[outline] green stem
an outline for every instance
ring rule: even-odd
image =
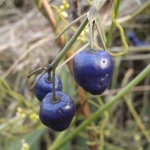
[[[129,47],[129,52],[136,53],[150,52],[150,46],[146,45],[148,46],[141,46],[139,47],[135,46]],[[111,47],[113,48],[109,49],[109,51],[114,52],[116,52],[123,51],[124,47]]]
[[[115,89],[116,88],[118,76],[121,62],[122,57],[117,57],[115,62],[113,63],[115,64],[114,67],[115,65],[113,75],[112,77],[112,80],[111,89]]]
[[[76,32],[72,37],[68,43],[67,43],[63,49],[59,54],[54,60],[51,65],[53,68],[56,68],[58,64],[67,52],[76,40],[79,36],[82,31],[85,27],[87,25],[88,21],[87,17],[86,17]]]
[[[99,23],[102,23],[102,18],[101,20],[100,14],[97,18],[97,22],[98,28],[99,26],[102,34],[103,39],[106,45],[106,33],[105,30],[106,32],[105,26],[103,26],[101,25],[100,27]]]
[[[61,60],[65,55],[70,48],[79,36],[80,34],[83,30],[89,21],[92,21],[92,19],[96,19],[97,17],[98,12],[99,10],[103,5],[106,1],[107,0],[95,0],[92,7],[91,7],[87,16],[82,23],[76,32],[72,37],[68,43],[67,43],[63,49],[59,54],[54,60],[51,64],[49,64],[47,68],[49,71],[53,68],[56,68]],[[36,0],[34,0],[35,3],[38,7],[38,1]]]
[[[128,107],[131,112],[131,113],[133,116],[137,124],[141,130],[148,141],[150,144],[150,136],[146,129],[145,128],[143,124],[136,111],[131,101],[131,98],[130,100],[128,96],[124,96],[125,101]]]
[[[104,43],[103,37],[101,33],[101,29],[100,31],[98,24],[98,20],[96,20],[96,27],[101,40],[105,51],[106,50],[105,41]]]
[[[120,4],[120,0],[119,0],[118,4],[116,0],[115,0],[113,5],[112,14],[112,20],[115,25],[119,30],[121,38],[122,43],[124,46],[124,50],[123,51],[116,54],[114,53],[108,52],[111,54],[109,55],[116,56],[120,56],[125,55],[128,51],[128,45],[126,41],[125,34],[124,36],[124,31],[122,27],[116,20],[116,15],[118,14],[115,14],[119,11],[117,9],[116,11],[116,6],[118,9],[119,6],[118,5]]]
[[[52,81],[52,97],[50,97],[50,102],[54,104],[60,102],[61,98],[61,97],[56,95],[55,82],[55,69],[57,68],[53,68]]]
[[[116,146],[112,144],[105,142],[104,141],[104,145],[112,150],[127,150],[127,149],[122,148],[118,146]]]
[[[54,149],[55,148],[55,144],[56,146],[59,142],[59,141],[63,140],[63,139],[67,133],[68,134],[69,134],[68,130],[69,131],[68,129],[60,133],[59,134],[55,139],[52,144],[50,148],[50,149]],[[78,115],[75,115],[71,123],[70,127],[71,129],[72,125],[73,127],[78,118]]]
[[[55,101],[56,97],[55,84],[55,68],[53,69],[52,80],[52,88],[53,98]]]
[[[7,127],[13,126],[11,125],[16,123],[17,125],[17,122],[23,119],[25,119],[21,116],[17,116],[4,123],[0,125],[0,131],[4,131]]]
[[[114,27],[114,23],[112,21],[112,23],[109,30],[108,37],[107,35],[106,48],[110,47],[109,46],[109,45],[111,38]]]
[[[113,21],[112,23],[107,37],[106,46],[107,49],[109,47],[109,45],[111,38],[113,30],[115,25]],[[120,3],[120,0],[118,0],[115,7],[112,9],[116,9],[114,11],[114,19],[118,18],[117,17],[118,12]],[[115,5],[115,0],[114,3],[113,5]]]
[[[150,63],[141,73],[126,86],[121,90],[120,91],[117,95],[112,98],[112,100],[111,100],[105,105],[101,107],[102,108],[98,110],[92,115],[91,116],[91,117],[87,119],[82,123],[75,129],[74,130],[73,132],[68,135],[61,141],[52,149],[51,148],[50,146],[48,150],[54,150],[58,149],[68,141],[72,139],[74,137],[82,130],[90,123],[100,116],[101,114],[107,110],[109,110],[111,106],[112,107],[115,103],[116,105],[116,102],[120,100],[120,98],[130,91],[130,90],[146,77],[150,72]]]
[[[50,83],[52,81],[51,72],[48,72],[48,76],[47,79]]]
[[[55,39],[56,40],[65,32],[73,25],[79,21],[80,20],[84,18],[87,14],[85,14],[81,16],[72,22],[65,28],[63,29],[61,33],[58,33],[60,34],[56,36]]]
[[[25,120],[25,117],[20,116],[16,116],[12,118],[11,118],[4,123],[0,125],[0,132],[4,131],[5,130],[7,129],[5,128],[9,128],[10,129],[12,125],[16,125],[15,124],[17,125],[17,121],[18,122],[21,120]],[[34,110],[27,110],[25,113],[27,116],[34,112]]]
[[[141,13],[146,9],[148,8],[150,4],[150,0],[146,1],[148,2],[145,2],[145,4],[133,13],[131,14],[129,19],[127,21],[131,20]],[[115,26],[113,22],[111,23],[113,24],[111,24],[107,38],[106,45],[107,49],[109,46],[109,45],[111,38],[114,27]],[[120,7],[118,7],[120,2],[118,2],[116,7],[115,10],[116,15],[118,12],[118,8]]]
[[[93,22],[90,22],[89,25],[89,36],[90,42],[89,40],[90,44],[90,49],[93,49],[94,47],[93,45],[94,41],[93,43],[94,39],[94,28],[93,30],[94,27]]]
[[[136,11],[131,15],[131,19],[135,18],[135,17],[146,9],[150,6],[150,0],[146,1],[148,2],[144,2],[146,3]]]
[[[53,5],[50,6],[54,9],[55,9],[58,14],[63,22],[67,25],[65,26],[69,26],[69,22],[63,17],[58,7]],[[76,29],[72,26],[70,26],[70,29],[72,29],[72,31],[76,32]]]
[[[115,18],[117,18],[117,15],[118,13],[121,0],[116,0],[114,1],[115,7],[116,5],[114,12],[115,12],[114,15],[115,13]]]
[[[108,111],[105,111],[104,114],[104,120],[102,122],[100,130],[100,143],[99,150],[103,150],[104,148],[104,129],[106,126],[109,118],[109,114]],[[97,99],[98,103],[102,106],[104,106],[104,104],[101,98],[99,97],[97,97]]]
[[[34,74],[39,71],[43,70],[45,68],[42,67],[40,68],[39,68],[30,73],[27,77],[28,78],[29,78]]]
[[[35,86],[37,83],[46,72],[46,70],[43,70],[43,71],[33,84],[30,89],[31,90],[33,90]]]

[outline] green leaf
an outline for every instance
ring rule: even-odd
[[[67,68],[65,67],[64,66],[61,72],[60,77],[62,82],[63,88],[63,92],[64,92],[70,96],[71,97],[73,97],[75,95],[75,91],[76,92],[74,87],[76,87],[72,84],[75,84],[74,80],[72,81],[68,79],[71,77],[69,70],[65,69]],[[70,81],[72,82],[69,82]]]
[[[150,144],[149,144],[146,149],[146,150],[150,150]]]
[[[36,129],[32,132],[31,133],[26,135],[19,139],[15,141],[10,142],[9,147],[8,145],[8,150],[12,150],[12,149],[16,150],[20,150],[21,148],[21,139],[24,139],[26,143],[28,143],[31,150],[40,150],[40,141],[43,134],[46,128],[42,128],[40,129]]]

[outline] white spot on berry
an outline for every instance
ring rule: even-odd
[[[107,60],[106,59],[102,59],[100,62],[100,65],[102,69],[106,68],[108,64]]]

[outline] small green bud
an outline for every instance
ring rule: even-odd
[[[62,11],[61,13],[66,19],[68,16],[68,14],[64,11]]]
[[[141,138],[142,137],[138,134],[135,134],[134,137],[134,141],[136,142],[140,142]]]
[[[29,116],[31,121],[36,122],[39,118],[39,116],[35,113],[31,113],[33,114],[29,114],[31,115]]]
[[[29,144],[24,141],[26,140],[22,139],[21,141],[22,145],[21,146],[21,150],[29,150]]]

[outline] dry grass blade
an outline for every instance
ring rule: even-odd
[[[14,63],[4,74],[2,77],[5,78],[11,73],[11,70],[12,72],[14,68],[17,67],[17,66],[21,60],[25,58],[25,56],[33,50],[35,50],[35,48],[45,43],[45,42],[49,42],[47,41],[51,40],[51,38],[47,38],[43,39],[35,43],[24,52]]]

